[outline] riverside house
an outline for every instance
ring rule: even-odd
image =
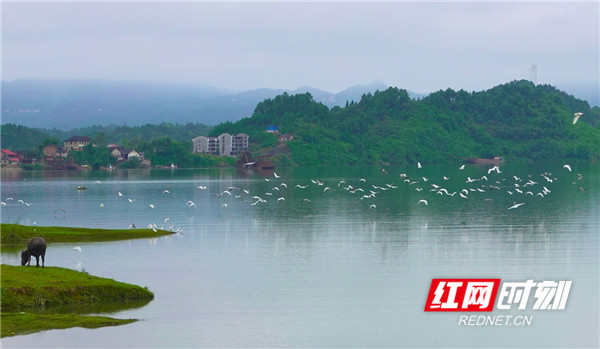
[[[18,164],[19,162],[19,156],[15,153],[10,150],[6,149],[2,149],[1,152],[1,160],[0,160],[2,165],[14,164]]]
[[[111,155],[117,159],[117,161],[124,161],[131,160],[134,158],[136,158],[143,162],[145,160],[145,156],[144,152],[139,152],[133,149],[125,149],[121,147],[116,144],[109,144],[107,147],[110,149]]]
[[[63,148],[64,148],[66,152],[70,152],[72,150],[77,150],[77,151],[81,150],[91,142],[91,138],[87,136],[73,136],[63,142]]]

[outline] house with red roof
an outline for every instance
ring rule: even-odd
[[[19,156],[15,153],[10,150],[6,149],[2,149],[1,151],[1,155],[0,162],[2,165],[13,164],[18,164],[19,162]]]

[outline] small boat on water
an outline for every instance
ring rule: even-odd
[[[79,186],[75,189],[80,190],[87,190],[88,188],[84,186]]]

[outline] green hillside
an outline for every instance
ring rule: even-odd
[[[3,124],[1,128],[1,138],[2,148],[17,150],[22,150],[39,149],[40,144],[45,140],[49,138],[53,138],[60,144],[66,139],[72,136],[88,136],[98,141],[101,135],[103,141],[99,143],[117,143],[126,147],[132,147],[136,144],[142,141],[149,142],[167,137],[175,141],[185,143],[191,147],[191,139],[201,135],[207,135],[213,127],[197,123],[178,124],[168,123],[163,123],[155,125],[149,124],[138,126],[119,126],[115,125],[103,126],[92,126],[81,128],[77,128],[66,131],[55,129],[36,129],[25,126],[10,124]]]
[[[542,159],[563,159],[598,160],[600,156],[600,111],[598,107],[590,108],[587,102],[579,100],[549,85],[535,85],[528,81],[514,81],[485,91],[471,93],[449,89],[436,92],[420,100],[410,99],[407,91],[394,88],[362,96],[361,102],[331,109],[313,100],[310,94],[289,95],[284,94],[258,104],[252,116],[233,123],[226,123],[216,126],[211,135],[243,132],[249,134],[253,152],[267,152],[277,144],[276,135],[265,133],[266,125],[277,125],[281,133],[293,133],[296,139],[286,142],[290,158],[283,161],[303,165],[379,164],[384,163],[399,164],[420,162],[429,163],[453,162],[463,158],[501,156],[507,159],[537,160]],[[574,112],[584,112],[576,125],[572,124]]]

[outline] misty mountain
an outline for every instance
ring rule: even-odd
[[[106,126],[112,124],[133,126],[154,123],[168,122],[181,123],[196,122],[212,125],[227,121],[235,121],[251,116],[257,104],[265,99],[274,97],[284,92],[292,94],[310,92],[314,99],[330,107],[345,105],[346,101],[359,101],[363,94],[386,90],[388,86],[380,82],[350,87],[338,93],[332,93],[308,86],[304,86],[292,91],[281,89],[257,89],[236,93],[206,85],[199,85],[118,81],[84,80],[21,79],[2,83],[2,124],[10,123],[41,128],[56,128],[65,130],[94,125]],[[421,95],[413,94],[413,98]]]

